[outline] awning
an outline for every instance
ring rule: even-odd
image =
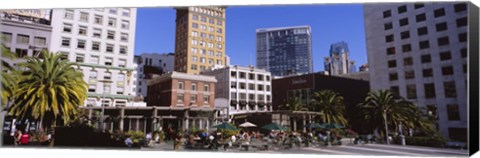
[[[255,106],[256,104],[257,103],[253,101],[249,101],[248,104],[251,106]]]
[[[258,106],[265,106],[266,105],[265,102],[258,102]]]
[[[237,105],[238,103],[239,102],[235,100],[231,100],[231,103],[229,104],[233,105]]]
[[[245,101],[241,101],[239,102],[241,106],[244,106],[248,103]]]

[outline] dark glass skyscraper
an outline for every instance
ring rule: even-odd
[[[256,33],[257,35],[256,40],[257,44],[256,59],[257,68],[263,68],[271,72],[273,76],[280,76],[304,74],[313,72],[311,44],[311,30],[309,26],[295,26],[293,27],[271,28],[257,29]]]

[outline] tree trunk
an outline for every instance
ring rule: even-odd
[[[54,139],[55,141],[54,137],[55,133],[56,121],[57,123],[56,119],[54,119],[52,124],[51,127],[51,139],[49,145],[49,147],[53,147],[54,145]],[[47,134],[48,136],[48,133]]]

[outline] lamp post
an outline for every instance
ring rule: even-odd
[[[105,93],[107,85],[111,85],[109,84],[113,82],[114,81],[108,80],[100,80],[99,82],[103,83],[103,88],[101,104],[101,113],[100,124],[99,128],[100,126],[100,131],[104,132],[104,114],[105,108],[103,103],[105,99],[105,94],[107,93]]]
[[[387,144],[390,144],[389,139],[388,132],[387,117],[386,115],[387,109],[384,109],[383,118],[384,116],[385,125],[386,139]]]

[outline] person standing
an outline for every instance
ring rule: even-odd
[[[21,136],[21,140],[20,141],[22,145],[27,145],[29,142],[29,134],[25,132],[25,134],[24,132]]]
[[[177,133],[174,139],[174,150],[178,150],[180,146],[182,137],[180,133]]]
[[[14,145],[17,146],[15,145],[20,145],[20,141],[22,137],[22,131],[21,130],[17,130],[14,135]]]

